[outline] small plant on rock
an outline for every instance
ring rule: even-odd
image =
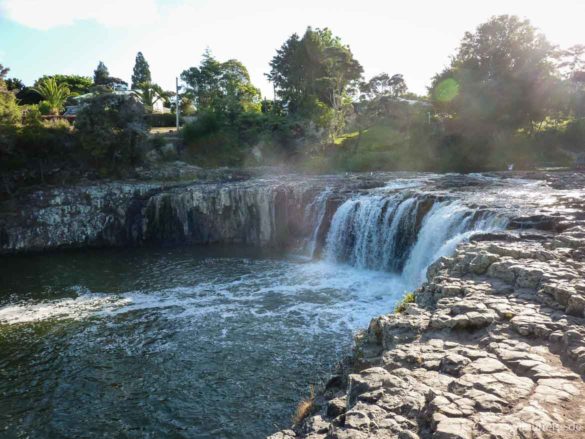
[[[315,398],[314,385],[310,385],[310,394],[309,398],[302,400],[297,406],[295,414],[293,418],[293,421],[296,426],[299,426],[303,421],[306,418],[310,415],[314,408],[315,404]]]
[[[395,313],[397,314],[406,311],[406,305],[410,303],[415,303],[416,299],[414,293],[411,292],[406,294],[401,302],[395,307],[394,312]]]

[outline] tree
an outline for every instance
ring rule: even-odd
[[[349,47],[343,44],[339,38],[334,36],[329,29],[313,29],[309,26],[302,38],[294,34],[284,43],[270,62],[271,71],[267,76],[270,81],[274,83],[278,95],[291,113],[310,113],[322,104],[329,108],[338,109],[343,105],[344,99],[357,85],[363,71],[362,67],[354,57]]]
[[[104,85],[110,88],[110,89],[119,90],[127,90],[128,86],[128,83],[120,78],[110,76]]]
[[[20,121],[21,113],[16,100],[14,92],[7,89],[6,84],[6,76],[10,70],[1,64],[0,65],[0,126],[13,125]]]
[[[585,45],[579,44],[571,47],[558,53],[559,60],[558,65],[559,70],[570,80],[581,73],[585,72]]]
[[[251,82],[249,74],[246,68],[240,61],[232,59],[225,62],[221,62],[214,58],[209,51],[205,51],[200,67],[192,67],[182,72],[181,77],[187,84],[187,97],[192,98],[199,112],[214,112],[220,115],[224,115],[233,120],[240,113],[248,111],[260,112],[260,92]]]
[[[0,66],[0,85],[4,85],[6,78],[7,75],[10,70],[11,69],[4,67],[1,63]]]
[[[554,97],[556,77],[552,58],[554,54],[552,45],[527,21],[514,16],[502,15],[493,18],[478,27],[474,33],[467,32],[449,68],[434,77],[430,91],[432,100],[437,110],[450,115],[459,129],[466,130],[487,137],[497,135],[504,130],[508,132],[523,128],[531,132],[535,124],[546,117]]]
[[[154,106],[157,102],[161,100],[165,101],[169,98],[167,94],[159,85],[148,82],[144,82],[137,85],[136,90],[133,90],[134,95],[138,97],[144,105],[146,110],[152,112]]]
[[[136,57],[131,80],[132,80],[132,85],[131,87],[133,90],[139,88],[139,85],[145,83],[152,83],[150,68],[149,70],[149,65],[143,56],[142,52],[138,52]]]
[[[89,100],[77,116],[75,125],[82,148],[93,160],[100,167],[114,167],[134,163],[139,159],[142,147],[145,143],[148,135],[144,119],[144,107],[136,97],[113,94],[99,94]]]
[[[42,82],[36,87],[34,89],[43,99],[48,105],[52,114],[58,114],[62,109],[66,101],[70,94],[70,92],[66,85],[57,83],[56,78],[48,78]]]
[[[101,61],[100,61],[95,71],[94,72],[94,84],[97,85],[107,85],[109,77],[109,72],[105,64]]]
[[[227,113],[232,114],[236,114],[242,112],[259,112],[261,107],[260,102],[261,95],[259,90],[252,83],[247,69],[239,60],[231,59],[221,64],[221,71],[220,86],[223,91],[224,97],[224,107]]]
[[[6,78],[5,83],[7,90],[12,91],[15,93],[17,93],[21,91],[25,88],[23,81],[17,78]]]
[[[362,99],[374,99],[383,96],[390,96],[396,98],[402,96],[407,93],[408,89],[402,74],[396,74],[390,77],[386,72],[373,77],[367,82],[362,83],[360,86],[360,90],[362,94]]]
[[[585,116],[585,45],[576,45],[564,50],[560,51],[558,63],[558,67],[565,79],[565,83],[569,96],[569,110],[577,118],[581,118]]]
[[[49,79],[54,79],[57,84],[66,86],[69,90],[71,96],[76,96],[88,93],[92,87],[93,83],[92,78],[78,75],[70,75],[56,74],[54,75],[45,75],[40,78],[35,82],[34,87],[38,87],[42,83]]]

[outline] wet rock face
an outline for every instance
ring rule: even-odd
[[[112,183],[96,186],[71,187],[37,191],[23,195],[0,206],[0,253],[12,253],[24,251],[35,251],[67,247],[100,246],[111,246],[130,241],[137,232],[131,228],[135,215],[140,215],[140,200],[159,190],[161,186],[154,184],[133,184]]]
[[[237,243],[261,246],[284,245],[297,239],[305,230],[303,208],[321,188],[318,184],[289,183],[227,182],[184,185],[177,187],[158,184],[129,184],[113,183],[100,186],[79,187],[34,192],[3,206],[5,211],[0,213],[0,252],[7,253],[68,247],[132,245],[148,242],[164,245],[221,243]]]
[[[166,243],[192,243],[196,244],[221,243],[237,243],[260,246],[285,245],[303,232],[303,216],[299,214],[316,189],[308,186],[276,185],[251,185],[241,184],[200,185],[157,194],[149,199],[145,207],[145,214],[142,223],[143,239],[153,242]]]
[[[561,233],[536,232],[511,240],[496,234],[461,245],[453,256],[441,258],[430,268],[428,281],[415,292],[417,303],[407,305],[403,313],[383,316],[372,320],[369,328],[358,340],[356,368],[348,377],[348,384],[321,406],[319,432],[310,430],[310,420],[296,437],[327,438],[570,438],[585,437],[585,406],[582,402],[585,391],[585,258],[574,250],[585,248],[585,229],[577,224]]]

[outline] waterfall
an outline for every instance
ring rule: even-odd
[[[476,212],[457,201],[436,202],[424,218],[415,244],[410,251],[402,275],[404,283],[412,289],[425,280],[428,266],[440,257],[445,256],[452,253],[458,244],[467,239],[477,232],[485,232],[503,229],[507,224],[507,219],[492,212]]]
[[[323,225],[323,219],[324,221],[327,206],[327,202],[332,192],[331,188],[327,187],[305,207],[304,220],[305,224],[309,225],[312,231],[309,239],[305,246],[305,251],[308,256],[312,258],[316,256],[316,252],[318,241],[319,233]]]
[[[145,220],[142,224],[143,236],[148,240],[167,243],[239,243],[261,246],[280,245],[293,246],[312,259],[322,256],[328,261],[347,264],[362,269],[390,272],[400,276],[404,285],[413,288],[424,280],[428,266],[440,256],[452,253],[457,245],[479,231],[489,231],[501,229],[507,225],[506,220],[492,212],[471,208],[460,201],[440,199],[436,196],[409,190],[390,193],[367,193],[346,199],[347,193],[331,186],[320,187],[276,183],[263,185],[249,184],[200,185],[158,194],[150,198],[145,207]]]
[[[404,249],[409,247],[416,236],[417,221],[416,221],[419,204],[418,200],[414,198],[404,198],[398,194],[394,196],[363,196],[346,201],[337,211],[333,218],[326,243],[326,258],[332,261],[344,262],[357,267],[369,269],[397,271],[401,268],[404,261]]]
[[[507,219],[493,212],[472,209],[458,201],[438,201],[431,197],[419,194],[399,195],[379,195],[361,196],[348,200],[340,206],[334,214],[326,241],[326,258],[331,261],[345,263],[360,268],[395,272],[400,275],[405,286],[413,288],[425,279],[428,266],[439,257],[452,253],[457,245],[477,232],[503,229],[507,224]]]

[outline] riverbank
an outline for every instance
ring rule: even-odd
[[[404,311],[374,318],[366,331],[357,335],[351,370],[331,380],[320,397],[316,399],[313,413],[293,430],[287,430],[271,435],[272,439],[297,438],[439,438],[460,439],[483,438],[578,438],[585,436],[585,409],[583,405],[585,365],[585,200],[581,191],[569,196],[547,214],[552,222],[546,227],[536,226],[530,230],[477,235],[468,243],[460,245],[454,255],[441,258],[428,269],[428,281],[415,291],[415,303],[404,304]],[[578,181],[557,178],[552,184],[569,189],[580,187]]]

